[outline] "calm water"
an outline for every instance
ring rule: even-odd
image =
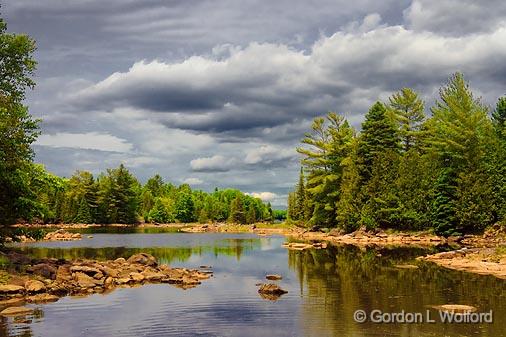
[[[285,237],[261,237],[251,234],[204,234],[156,233],[144,232],[117,234],[98,233],[81,241],[67,242],[47,242],[21,245],[20,249],[37,257],[114,259],[142,251],[152,253],[162,263],[193,268],[203,265],[213,265],[214,276],[195,289],[183,290],[165,284],[119,289],[105,295],[93,295],[82,298],[65,297],[54,303],[42,305],[29,305],[38,309],[24,321],[2,317],[0,323],[0,336],[261,336],[506,336],[506,281],[490,277],[450,271],[428,264],[415,262],[415,257],[429,252],[421,249],[361,249],[351,246],[332,246],[325,250],[289,251],[281,247]],[[426,306],[457,302],[477,306],[481,312],[493,310],[494,324],[445,324],[441,323],[401,324],[356,323],[352,318],[358,308],[369,312],[374,309],[390,312],[420,312],[425,315],[428,309],[434,319],[439,314]],[[276,301],[263,300],[257,292],[256,283],[263,282],[267,273],[281,274],[284,278],[277,283],[289,292]],[[420,269],[397,269],[394,265],[404,263],[418,264]]]

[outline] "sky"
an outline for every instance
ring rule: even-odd
[[[175,184],[187,183],[196,189],[237,188],[271,202],[277,209],[286,206],[287,193],[297,181],[300,159],[295,149],[310,127],[312,119],[329,111],[341,113],[358,129],[369,107],[377,100],[386,101],[392,93],[404,87],[412,87],[420,93],[429,108],[434,102],[439,89],[453,72],[462,71],[476,95],[491,107],[506,91],[506,4],[503,0],[398,0],[321,0],[317,1],[281,0],[144,0],[3,0],[1,11],[10,32],[27,33],[36,40],[38,68],[35,79],[38,86],[26,96],[31,113],[42,120],[42,134],[34,145],[35,159],[53,173],[68,177],[76,170],[88,170],[95,174],[123,163],[143,182],[156,173]]]

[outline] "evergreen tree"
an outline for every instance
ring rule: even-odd
[[[171,215],[167,209],[166,205],[163,202],[161,198],[157,198],[155,201],[153,208],[149,211],[149,217],[148,217],[150,221],[160,223],[166,223],[173,222]]]
[[[253,207],[249,207],[247,211],[245,217],[245,222],[248,224],[252,224],[256,222],[256,217],[255,210]]]
[[[418,139],[425,119],[424,106],[424,102],[419,98],[418,94],[409,88],[404,88],[389,98],[389,108],[392,113],[395,120],[399,124],[398,133],[401,139],[404,151],[408,151],[418,143]]]
[[[496,108],[492,115],[494,125],[499,135],[502,139],[506,140],[506,97],[501,97],[500,99],[499,97],[497,104],[496,103]]]
[[[305,217],[305,206],[306,202],[305,183],[303,168],[301,167],[300,171],[299,180],[295,193],[295,199],[294,220],[302,220],[300,221],[306,220]]]
[[[246,215],[244,211],[244,208],[242,199],[240,195],[237,195],[233,200],[230,205],[230,211],[229,222],[239,224],[244,224],[246,221]]]
[[[93,223],[93,219],[91,213],[90,208],[87,201],[85,197],[83,197],[80,202],[79,208],[73,222],[76,223],[89,224]]]
[[[388,150],[398,151],[399,147],[399,139],[393,122],[388,118],[385,107],[381,102],[376,102],[370,109],[366,115],[364,123],[362,125],[362,129],[358,151],[359,160],[361,165],[360,169],[362,178],[366,181],[370,178],[373,162],[376,157]]]

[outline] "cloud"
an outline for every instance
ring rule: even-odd
[[[283,148],[278,146],[270,145],[263,145],[259,147],[249,151],[243,161],[247,164],[253,165],[261,163],[264,164],[270,164],[274,162],[281,161],[287,161],[296,157],[295,149],[291,148]]]
[[[102,134],[94,132],[80,134],[76,133],[57,133],[52,135],[48,134],[44,134],[39,137],[35,145],[44,146],[66,148],[74,148],[104,151],[119,152],[128,152],[133,149],[133,145],[129,143],[125,140],[109,134]]]
[[[215,156],[199,158],[191,160],[190,165],[191,169],[196,172],[225,172],[231,170],[234,165],[236,164],[236,160],[233,158],[226,158],[221,155],[213,155]]]
[[[198,178],[190,177],[191,178],[187,178],[184,180],[183,181],[184,184],[188,184],[193,186],[196,185],[200,185],[204,183],[204,181]]]
[[[265,202],[269,202],[272,201],[278,197],[275,193],[269,192],[253,192],[251,193],[245,193],[248,195],[253,197],[258,198]]]
[[[402,26],[387,26],[379,24],[379,15],[366,16],[358,31],[342,31],[316,41],[309,52],[294,49],[282,44],[252,43],[244,48],[232,48],[229,56],[219,60],[211,56],[193,56],[180,62],[138,61],[128,71],[115,73],[103,80],[68,97],[73,105],[86,109],[106,108],[112,110],[124,107],[145,111],[146,115],[155,118],[168,127],[187,130],[221,132],[275,127],[289,122],[296,118],[308,119],[331,110],[349,112],[350,116],[362,115],[373,102],[404,86],[413,86],[426,94],[442,83],[452,72],[462,71],[471,78],[483,76],[492,69],[503,71],[502,58],[506,56],[506,45],[500,41],[506,40],[506,24],[492,31],[462,37],[442,36],[430,32],[409,30]],[[497,75],[493,78],[496,85],[504,84],[505,80]]]
[[[421,30],[453,35],[460,36],[473,33],[488,32],[496,30],[498,26],[504,25],[506,13],[506,5],[504,1],[500,0],[490,0],[486,2],[479,2],[471,0],[414,0],[404,12],[404,16],[408,27],[413,30]]]

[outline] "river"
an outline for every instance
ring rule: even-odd
[[[129,256],[137,252],[147,252],[157,257],[160,263],[181,267],[196,268],[202,265],[212,266],[215,276],[193,289],[183,290],[167,284],[154,284],[131,288],[119,288],[107,294],[97,294],[85,297],[65,297],[54,303],[33,305],[35,312],[23,319],[0,317],[0,336],[246,336],[484,336],[497,337],[506,335],[506,281],[492,277],[447,270],[428,263],[416,262],[415,257],[437,250],[417,248],[360,248],[353,246],[333,246],[320,250],[290,251],[281,247],[286,238],[281,236],[260,237],[254,234],[189,234],[160,230],[93,229],[86,232],[83,240],[64,242],[39,242],[27,244],[17,244],[17,248],[36,257],[112,259]],[[443,323],[439,318],[438,312],[430,307],[447,303],[465,304],[477,307],[479,312],[493,312],[493,323]],[[266,300],[258,295],[256,283],[265,282],[265,274],[281,274],[284,278],[276,283],[288,292],[276,301]],[[423,322],[410,324],[373,322],[372,311],[388,317],[393,313],[423,313]],[[364,323],[355,322],[354,315],[357,310],[364,310],[368,320]],[[395,267],[404,264],[418,265],[417,269]],[[428,316],[436,322],[428,323]]]

